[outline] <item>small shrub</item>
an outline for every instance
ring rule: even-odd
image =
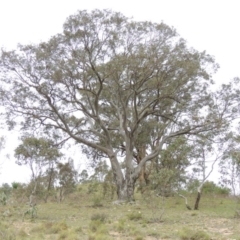
[[[28,237],[27,233],[23,230],[25,229],[20,229],[18,232],[17,236],[19,237],[17,238],[21,237],[21,239],[24,238]]]
[[[22,184],[17,182],[12,182],[11,184],[13,189],[18,189],[18,187]]]
[[[240,218],[240,210],[235,210],[234,218]]]
[[[181,240],[209,240],[211,239],[209,235],[205,232],[201,230],[193,230],[185,228],[183,230],[179,232],[179,236]]]
[[[96,193],[99,192],[102,187],[100,183],[96,181],[91,181],[89,185],[88,186],[88,192],[87,190],[88,194]]]
[[[3,192],[1,192],[0,195],[0,201],[2,205],[6,205],[7,201],[7,197],[5,193]]]
[[[212,193],[223,196],[228,196],[230,194],[231,190],[229,188],[225,187],[218,186],[218,185],[211,181],[206,181],[203,186],[202,192],[206,194]]]
[[[31,219],[33,219],[37,217],[37,207],[36,206],[32,206],[30,207],[26,210],[24,211],[23,216],[23,220],[24,220],[26,215],[32,216],[31,217]]]
[[[59,233],[62,231],[67,230],[68,228],[67,224],[64,222],[48,222],[43,224],[43,228],[45,229],[46,233],[50,234],[54,234]]]
[[[15,232],[14,229],[10,228],[9,226],[5,224],[0,221],[0,234],[1,238],[0,239],[5,240],[5,239],[8,240],[8,239],[11,240],[15,240],[16,238]]]
[[[97,214],[93,214],[91,217],[91,220],[94,221],[99,221],[103,223],[106,221],[107,217],[107,215],[103,213],[95,213]]]
[[[59,234],[58,240],[67,239],[69,239],[69,236],[68,231],[61,231]]]
[[[97,232],[97,231],[101,224],[101,222],[97,221],[92,221],[91,223],[90,221],[90,226],[89,227],[90,231],[94,233]]]
[[[92,200],[92,207],[97,207],[95,208],[99,207],[102,207],[103,206],[102,199],[100,196],[95,196]]]
[[[101,217],[101,220],[97,219],[99,220],[93,220],[90,222],[89,229],[90,231],[89,236],[89,240],[106,240],[107,238],[107,236],[108,232],[105,224],[103,222]]]
[[[144,237],[142,236],[137,236],[136,235],[135,240],[144,240]]]
[[[126,229],[126,223],[124,219],[119,219],[119,220],[115,226],[116,226],[116,230],[119,232],[124,232]]]
[[[75,230],[76,233],[82,233],[83,231],[82,227],[77,227]]]
[[[134,237],[133,239],[136,240],[141,240],[145,239],[145,235],[140,231],[133,226],[128,226],[128,231],[130,235]]]
[[[142,218],[142,214],[139,210],[138,212],[132,212],[127,215],[128,219],[133,221],[137,221],[142,219],[143,217]]]
[[[52,228],[53,232],[56,233],[60,232],[64,230],[67,230],[68,228],[67,224],[64,222],[59,222],[55,224],[54,224]]]
[[[148,235],[154,238],[158,238],[157,239],[161,236],[160,235],[159,233],[154,231],[154,232],[149,233]]]

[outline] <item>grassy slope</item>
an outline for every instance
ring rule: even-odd
[[[234,213],[236,205],[233,199],[225,198],[219,198],[215,196],[203,196],[200,205],[200,211],[190,211],[185,208],[183,199],[176,197],[166,198],[164,204],[161,198],[157,198],[153,197],[147,200],[143,200],[142,196],[137,194],[135,204],[113,205],[110,200],[103,202],[103,207],[92,207],[100,203],[98,199],[92,195],[86,194],[83,190],[73,194],[62,203],[51,202],[47,203],[40,203],[38,206],[38,215],[36,219],[32,220],[30,216],[26,216],[24,221],[22,221],[22,215],[26,208],[26,204],[19,205],[14,201],[10,202],[5,206],[0,206],[0,239],[48,239],[52,240],[57,239],[67,239],[71,240],[78,239],[100,240],[115,239],[134,239],[138,240],[145,239],[149,240],[154,239],[214,239],[218,240],[223,239],[236,239],[240,240],[240,218],[234,218]],[[194,197],[189,197],[190,204],[194,202]],[[160,218],[163,208],[165,213]],[[201,231],[204,231],[209,238],[206,237]],[[197,234],[203,236],[197,238]]]

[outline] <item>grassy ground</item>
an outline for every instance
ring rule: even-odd
[[[240,240],[240,218],[235,218],[236,201],[230,198],[219,197],[211,195],[203,197],[200,204],[200,210],[196,211],[190,211],[185,208],[183,199],[177,197],[161,198],[137,195],[135,204],[114,205],[110,200],[102,200],[99,196],[87,194],[83,191],[74,193],[61,203],[51,202],[37,204],[37,217],[32,219],[30,214],[26,214],[23,220],[23,214],[27,209],[26,203],[20,204],[15,200],[10,200],[6,206],[0,206],[0,239],[32,239],[46,239],[53,240],[62,239],[75,240],[79,239],[98,240],[106,240],[114,239],[125,240],[129,239],[138,240],[144,239],[149,240],[159,239],[202,240],[212,239],[221,240],[228,240],[232,239]],[[195,198],[190,196],[188,200],[190,204],[193,204]]]

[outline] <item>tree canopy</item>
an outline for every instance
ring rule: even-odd
[[[49,135],[54,131],[54,135],[58,140],[73,139],[78,143],[90,148],[109,159],[117,186],[117,190],[119,199],[132,198],[133,194],[134,184],[146,162],[156,158],[166,142],[175,137],[185,135],[189,138],[196,136],[203,138],[213,138],[222,129],[227,126],[233,116],[234,110],[233,94],[229,94],[231,85],[225,85],[222,91],[212,92],[212,75],[218,67],[213,58],[205,52],[200,52],[187,46],[186,41],[177,34],[176,30],[163,23],[137,22],[130,19],[117,12],[95,10],[91,12],[81,11],[69,17],[63,26],[63,32],[54,36],[48,41],[33,45],[19,45],[17,50],[11,51],[2,50],[0,59],[1,101],[7,110],[6,117],[8,125],[12,128],[19,120],[24,130],[42,129],[42,132]],[[145,152],[138,161],[135,161],[143,147]],[[122,157],[124,157],[124,172],[121,168]]]

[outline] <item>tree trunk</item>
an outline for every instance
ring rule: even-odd
[[[198,210],[199,208],[199,204],[201,197],[201,190],[198,190],[197,196],[194,207],[194,210]]]
[[[134,201],[134,192],[136,179],[132,179],[134,178],[130,175],[132,174],[126,174],[126,176],[124,180],[121,184],[117,184],[117,192],[118,200],[121,201]]]
[[[143,193],[145,188],[149,183],[150,182],[148,178],[149,174],[149,173],[146,172],[146,164],[144,164],[140,172],[139,179],[138,177],[141,193]],[[146,148],[147,147],[143,146],[142,147],[138,149],[138,155],[136,156],[137,162],[138,165],[141,161],[146,155]]]
[[[137,179],[139,175],[134,177],[133,174],[133,170],[132,161],[131,157],[126,157],[126,166],[127,164],[126,171],[125,176],[124,176],[120,165],[114,153],[109,156],[110,159],[113,173],[113,178],[114,178],[117,189],[117,194],[119,202],[120,201],[134,201],[134,191],[136,179]]]
[[[46,195],[44,199],[44,201],[46,204],[50,193],[50,192],[52,184],[53,175],[54,171],[52,167],[49,175],[48,183],[47,190],[47,191]]]

